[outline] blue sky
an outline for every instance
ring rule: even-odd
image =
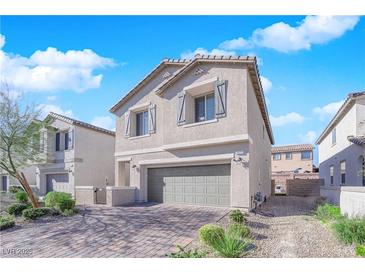
[[[25,101],[41,104],[45,110],[57,111],[81,120],[114,129],[114,117],[107,110],[165,57],[188,57],[197,52],[217,54],[256,55],[260,62],[259,69],[262,76],[270,115],[277,145],[307,142],[313,142],[321,132],[349,92],[365,89],[365,19],[357,17],[255,16],[107,16],[1,16],[0,21],[0,68],[2,81],[6,80],[13,92],[21,92]]]

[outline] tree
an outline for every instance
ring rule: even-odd
[[[24,174],[21,170],[26,167],[41,162],[44,158],[44,154],[41,147],[41,137],[42,129],[46,126],[44,122],[38,120],[41,110],[35,106],[21,105],[21,97],[13,97],[7,88],[5,91],[0,90],[0,169],[4,170],[10,176],[17,179],[27,194],[34,208],[39,207],[39,203],[32,190]]]

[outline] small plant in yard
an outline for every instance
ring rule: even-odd
[[[209,246],[215,241],[223,237],[225,233],[223,228],[217,225],[212,224],[208,224],[203,226],[199,229],[199,237],[201,241]]]
[[[14,219],[9,216],[8,217],[2,216],[0,216],[0,230],[4,230],[15,226],[15,224]]]
[[[365,245],[357,245],[355,251],[356,251],[356,255],[363,257],[365,257]]]
[[[18,203],[14,203],[7,208],[7,212],[12,215],[18,216],[22,214],[23,211],[31,207],[31,205],[30,204]]]
[[[245,225],[237,223],[234,223],[230,224],[227,230],[228,233],[232,235],[236,235],[240,237],[238,238],[247,238],[250,236],[251,232],[249,228]]]
[[[325,222],[335,221],[344,217],[341,214],[340,207],[327,203],[318,206],[315,212],[315,214],[316,218],[317,218],[323,222],[327,223]]]
[[[76,210],[72,209],[64,209],[66,210],[62,211],[62,215],[67,216],[72,216],[76,214],[77,212]]]
[[[46,216],[51,216],[58,215],[59,213],[58,211],[52,208],[45,207],[42,207],[38,208],[30,208],[23,211],[22,215],[24,218],[34,220],[41,217]]]
[[[71,194],[62,192],[56,192],[52,191],[54,192],[49,192],[45,197],[44,201],[46,207],[52,207],[63,212],[66,210],[73,210],[75,206],[75,200],[73,200]]]
[[[28,194],[27,196],[26,192],[22,191],[17,191],[19,192],[15,193],[15,198],[18,202],[23,203],[27,203],[28,201]]]
[[[234,210],[230,213],[229,217],[232,222],[239,223],[243,223],[245,221],[245,217],[243,213],[239,210]]]
[[[212,242],[211,246],[220,256],[228,258],[237,258],[241,256],[247,248],[250,242],[241,238],[236,232],[228,232],[224,233],[223,237],[217,239]]]
[[[338,238],[343,242],[347,244],[365,244],[365,219],[361,219],[357,218],[354,219],[342,218],[333,224],[333,227]]]
[[[168,257],[173,258],[204,258],[206,255],[206,253],[197,250],[191,251],[193,250],[186,250],[182,247],[179,245],[177,245],[177,247],[179,250],[179,251],[172,253],[168,254]]]
[[[9,192],[14,194],[20,191],[24,191],[22,187],[20,186],[10,186],[9,188]]]

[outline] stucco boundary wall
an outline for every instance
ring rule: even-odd
[[[110,207],[116,206],[120,206],[127,205],[135,203],[136,199],[136,189],[137,188],[133,187],[122,186],[120,187],[111,186],[106,188],[106,202],[107,206],[112,206]]]
[[[95,193],[96,187],[90,186],[76,186],[75,188],[75,192],[76,204],[80,205],[81,204],[95,204],[96,202],[96,197]]]
[[[323,186],[321,189],[321,196],[326,197],[328,201],[334,204],[339,205],[341,209],[341,213],[350,217],[365,217],[365,187],[336,186],[328,187]]]

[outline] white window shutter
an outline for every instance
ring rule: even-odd
[[[227,109],[226,111],[227,103],[227,81],[223,80],[221,81],[217,81],[215,91],[215,106],[216,116],[217,118],[224,117],[226,116]]]
[[[130,116],[130,111],[127,111],[125,114],[125,137],[130,137],[131,126],[130,119],[131,121]]]
[[[186,120],[185,114],[186,106],[186,96],[185,91],[183,91],[178,94],[178,104],[177,119],[177,123],[178,125],[182,125],[185,124]]]
[[[149,128],[149,133],[155,133],[156,131],[156,106],[157,105],[153,104],[149,106],[148,112]]]

